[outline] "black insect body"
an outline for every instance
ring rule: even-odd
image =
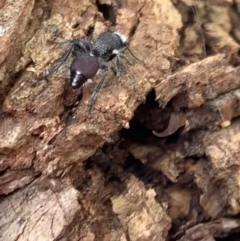
[[[119,32],[114,32],[108,31],[99,35],[97,39],[93,42],[85,40],[72,40],[64,42],[66,43],[70,43],[70,47],[66,53],[62,57],[58,65],[54,67],[48,72],[48,76],[59,70],[62,65],[66,62],[71,53],[75,56],[71,64],[70,69],[71,74],[70,81],[72,88],[80,88],[90,80],[94,78],[97,73],[99,69],[104,71],[103,77],[98,84],[90,98],[88,112],[90,114],[93,105],[96,99],[97,94],[100,89],[105,81],[108,70],[108,62],[112,61],[116,56],[116,73],[119,78],[120,74],[120,58],[121,56],[119,50],[127,46],[127,38]],[[129,51],[133,57],[137,59],[130,50],[128,47]]]
[[[104,70],[103,76],[90,98],[89,103],[88,113],[90,114],[93,105],[96,99],[97,93],[101,88],[105,81],[108,68],[108,62],[112,60],[117,56],[116,67],[117,76],[121,75],[120,74],[120,57],[119,50],[126,46],[126,42],[127,38],[123,35],[118,32],[109,32],[111,31],[100,34],[96,40],[92,42],[88,42],[84,40],[75,40],[71,41],[73,50],[71,50],[76,57],[73,60],[70,67],[71,76],[70,78],[71,86],[74,88],[79,88],[81,87],[90,80],[94,78],[97,73],[99,69]]]

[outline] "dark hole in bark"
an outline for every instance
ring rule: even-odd
[[[216,241],[238,241],[240,236],[240,234],[238,231],[237,233],[233,233],[227,236],[228,237],[221,238],[217,238]]]
[[[168,179],[160,172],[156,170],[155,170],[148,166],[142,163],[140,160],[136,159],[131,155],[129,155],[125,162],[124,169],[126,171],[133,174],[138,178],[143,181],[146,185],[150,184],[154,185],[158,184],[161,185],[165,185],[168,183]]]
[[[97,5],[98,11],[102,13],[104,18],[106,21],[110,21],[113,25],[116,23],[116,17],[115,13],[114,8],[112,5],[104,4],[100,4],[98,0],[97,2]]]
[[[80,24],[81,23],[77,22],[73,24],[72,27],[74,29],[78,28]]]

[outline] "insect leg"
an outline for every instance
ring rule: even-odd
[[[66,62],[72,51],[73,46],[71,46],[67,52],[62,56],[60,62],[49,70],[43,77],[44,78],[45,78],[52,75],[53,73],[58,71],[62,65]]]
[[[128,46],[126,46],[127,49],[132,56],[134,58],[140,62],[144,63],[143,62],[143,61],[136,57]]]
[[[103,85],[105,81],[106,77],[108,71],[106,70],[102,78],[96,87],[90,98],[88,106],[88,111],[87,109],[88,116],[90,116],[92,108],[96,100],[97,95],[99,91]]]
[[[116,67],[116,72],[118,79],[120,79],[121,71],[121,60],[119,55],[116,55],[116,64],[115,69]]]
[[[90,42],[86,40],[73,40],[72,43],[74,47],[74,53],[75,55],[79,55],[78,52],[81,54],[84,53],[90,53],[91,51],[92,46],[91,42]]]
[[[55,42],[55,43],[60,44],[65,44],[67,43],[73,45],[73,47],[77,48],[80,51],[86,53],[90,52],[91,48],[91,42],[88,41],[83,39],[74,39],[70,40],[56,41]]]

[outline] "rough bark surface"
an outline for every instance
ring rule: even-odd
[[[179,240],[184,241],[239,240],[240,230],[240,178],[240,121],[240,66],[239,48],[240,36],[240,0],[207,0],[101,0],[97,1],[77,0],[66,1],[62,0],[0,0],[0,106],[0,241],[55,241],[77,240],[86,241],[150,241]],[[75,38],[93,39],[108,29],[116,30],[129,37],[129,47],[142,62],[135,60],[126,49],[123,54],[130,60],[123,59],[124,69],[119,83],[113,71],[109,71],[106,84],[100,91],[90,117],[87,112],[89,98],[101,76],[94,77],[93,84],[80,90],[73,90],[68,83],[70,59],[57,73],[47,80],[39,80],[39,76],[59,61],[67,46],[58,42]]]

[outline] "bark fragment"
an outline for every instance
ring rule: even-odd
[[[111,199],[113,206],[113,211],[118,214],[120,220],[127,228],[130,240],[142,240],[140,241],[149,240],[164,240],[166,237],[166,232],[171,226],[169,218],[164,211],[165,208],[163,207],[154,199],[156,194],[154,190],[145,190],[144,186],[136,180],[132,179],[133,180],[129,180],[126,194],[119,197],[112,197]]]

